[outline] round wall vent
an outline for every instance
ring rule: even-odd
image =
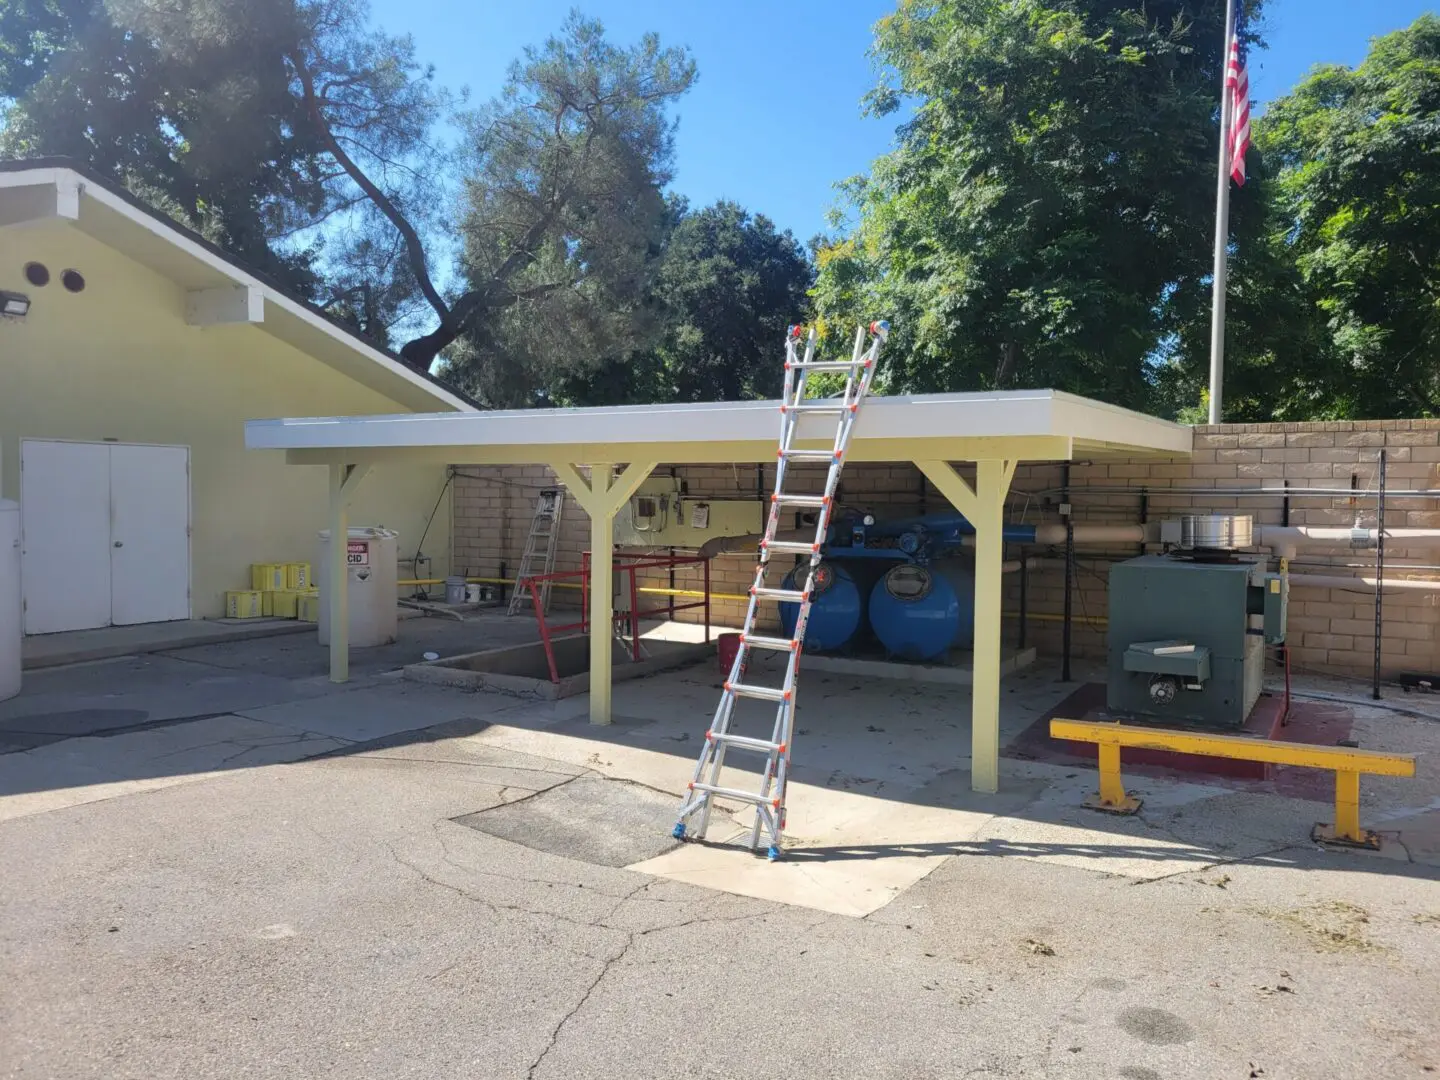
[[[50,280],[50,272],[44,264],[37,262],[30,262],[24,265],[23,273],[26,280],[31,286],[42,287],[48,284]]]
[[[84,290],[86,286],[85,278],[77,271],[72,269],[65,269],[60,276],[61,282],[65,289],[73,293],[78,293]]]

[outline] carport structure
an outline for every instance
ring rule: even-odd
[[[254,420],[246,424],[246,446],[255,450],[285,450],[290,465],[328,465],[330,476],[329,620],[332,682],[348,679],[348,617],[345,582],[349,500],[370,466],[383,463],[435,463],[457,465],[543,464],[552,468],[590,517],[592,564],[605,566],[613,559],[613,517],[658,465],[672,463],[768,463],[776,458],[779,401],[746,402],[355,417]],[[998,789],[1003,536],[1003,508],[1017,464],[1023,461],[1066,461],[1114,456],[1186,456],[1192,448],[1191,428],[1054,390],[871,397],[860,411],[847,455],[847,462],[913,462],[975,530],[976,579],[972,695],[972,787],[989,793]],[[612,635],[590,633],[590,720],[598,725],[611,723]],[[594,574],[589,593],[591,627],[608,627],[613,603],[613,578]],[[801,417],[798,447],[828,448],[832,435],[819,417]],[[956,463],[974,463],[973,480],[955,469]]]

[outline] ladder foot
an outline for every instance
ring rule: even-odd
[[[672,838],[679,840],[685,840],[686,823],[682,822],[677,822],[672,831]]]
[[[781,848],[777,845],[770,845],[767,851],[767,859],[772,862],[781,860]]]

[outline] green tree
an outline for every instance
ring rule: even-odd
[[[1209,275],[1224,3],[1206,0],[902,0],[897,12],[878,23],[874,54],[893,74],[894,83],[871,95],[872,109],[889,113],[907,98],[917,103],[913,119],[900,128],[898,148],[846,188],[860,221],[854,232],[820,250],[816,302],[825,322],[848,326],[884,315],[897,327],[888,365],[894,389],[927,390],[1055,386],[1131,406],[1148,407],[1156,396],[1156,374]],[[1237,194],[1232,224],[1238,237],[1255,226],[1257,216],[1244,192]],[[1250,0],[1242,26],[1252,25],[1262,0]]]
[[[0,98],[8,103],[0,151],[11,156],[67,155],[84,161],[260,269],[281,278],[382,344],[427,321],[438,326],[403,342],[401,356],[423,371],[450,347],[448,371],[492,400],[514,400],[521,387],[632,344],[665,213],[661,189],[670,180],[674,125],[665,110],[694,82],[695,66],[684,49],[662,49],[653,34],[626,50],[608,43],[599,23],[572,14],[561,34],[514,65],[500,98],[467,116],[463,161],[457,163],[431,136],[454,102],[415,59],[412,40],[370,29],[368,0],[14,0],[0,6]],[[461,288],[452,295],[438,283],[458,231],[463,245]],[[445,218],[462,186],[464,197],[458,223]]]
[[[1440,414],[1440,178],[1440,18],[1426,14],[1408,28],[1375,40],[1365,61],[1353,70],[1339,66],[1319,67],[1289,95],[1269,105],[1256,129],[1257,143],[1275,175],[1276,218],[1266,257],[1293,265],[1300,280],[1293,293],[1307,307],[1318,344],[1290,350],[1289,363],[1272,368],[1274,412],[1308,418],[1369,418]],[[1257,275],[1240,275],[1239,287],[1254,286]]]
[[[280,48],[269,24],[250,19],[245,33],[188,42],[162,39],[142,26],[143,6],[94,0],[14,0],[0,5],[0,102],[6,103],[0,132],[0,157],[66,156],[84,162],[258,268],[307,295],[316,296],[318,284],[310,267],[314,253],[300,247],[286,251],[271,241],[299,216],[313,215],[325,200],[322,169],[286,84]]]
[[[569,379],[555,396],[567,403],[582,405],[771,398],[779,395],[783,373],[778,362],[786,326],[805,319],[813,271],[804,250],[788,231],[780,232],[764,215],[753,215],[733,202],[722,201],[693,213],[681,202],[676,204],[677,220],[666,239],[648,301],[651,318],[659,324],[654,343],[608,362],[592,374]]]
[[[672,176],[674,122],[666,111],[695,81],[695,65],[685,49],[663,48],[653,33],[627,49],[608,43],[601,24],[572,13],[562,32],[512,66],[501,96],[468,116],[461,262],[466,287],[452,300],[431,303],[440,326],[407,344],[401,354],[419,367],[453,344],[445,371],[487,403],[521,404],[571,371],[593,369],[603,356],[624,352],[636,342],[647,291],[667,222],[663,189]]]

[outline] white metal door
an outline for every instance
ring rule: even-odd
[[[111,620],[110,511],[110,449],[109,445],[25,440],[21,444],[22,592],[25,607],[24,628],[28,635],[107,626]]]
[[[121,625],[189,619],[190,516],[189,453],[186,447],[110,444],[110,583],[111,623]]]

